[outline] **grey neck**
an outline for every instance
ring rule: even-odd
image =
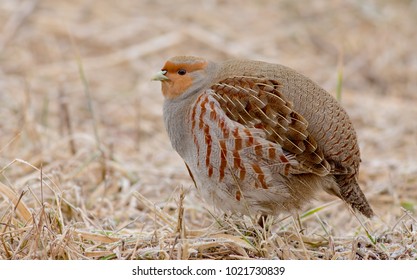
[[[183,157],[185,157],[189,143],[191,140],[191,133],[189,123],[188,124],[190,108],[192,104],[189,99],[182,99],[180,100],[165,100],[163,108],[163,113],[165,126],[172,145],[175,150]]]

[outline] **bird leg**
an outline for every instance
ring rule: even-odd
[[[264,214],[261,214],[261,215],[258,220],[258,222],[257,222],[260,227],[263,228],[265,227],[266,220],[268,216]]]

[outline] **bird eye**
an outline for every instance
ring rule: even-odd
[[[180,75],[185,75],[186,74],[186,70],[182,69],[180,69],[180,71],[179,69],[177,73]]]

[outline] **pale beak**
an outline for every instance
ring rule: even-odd
[[[164,75],[168,72],[166,70],[162,70],[158,72],[152,77],[153,82],[154,81],[161,81],[168,80],[170,79],[166,76]]]

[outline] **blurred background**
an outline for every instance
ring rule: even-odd
[[[194,188],[182,161],[171,148],[162,121],[162,97],[159,83],[149,81],[169,57],[176,55],[198,55],[217,62],[231,58],[245,58],[284,64],[308,76],[336,97],[337,86],[342,86],[341,102],[351,116],[359,138],[362,156],[360,182],[379,218],[374,230],[381,234],[394,229],[400,224],[410,232],[415,236],[417,192],[417,0],[277,1],[213,1],[51,0],[0,0],[0,182],[15,193],[33,213],[39,213],[43,201],[47,203],[50,215],[60,221],[56,231],[63,235],[69,229],[89,231],[106,230],[122,234],[152,233],[156,227],[163,231],[167,222],[155,222],[155,216],[147,202],[175,217],[181,187],[186,194],[184,204],[186,226],[197,230],[213,224],[210,207],[203,202]],[[325,229],[336,237],[357,236],[360,225],[343,204],[336,201],[307,222],[307,232],[313,235]],[[0,202],[0,218],[3,222],[14,212],[4,190]],[[38,258],[64,258],[59,250],[55,254],[39,249]],[[322,205],[335,199],[324,194],[311,207]],[[99,257],[106,254],[95,253],[83,257]],[[48,227],[54,233],[53,218]],[[56,236],[52,233],[48,238],[55,240]]]

